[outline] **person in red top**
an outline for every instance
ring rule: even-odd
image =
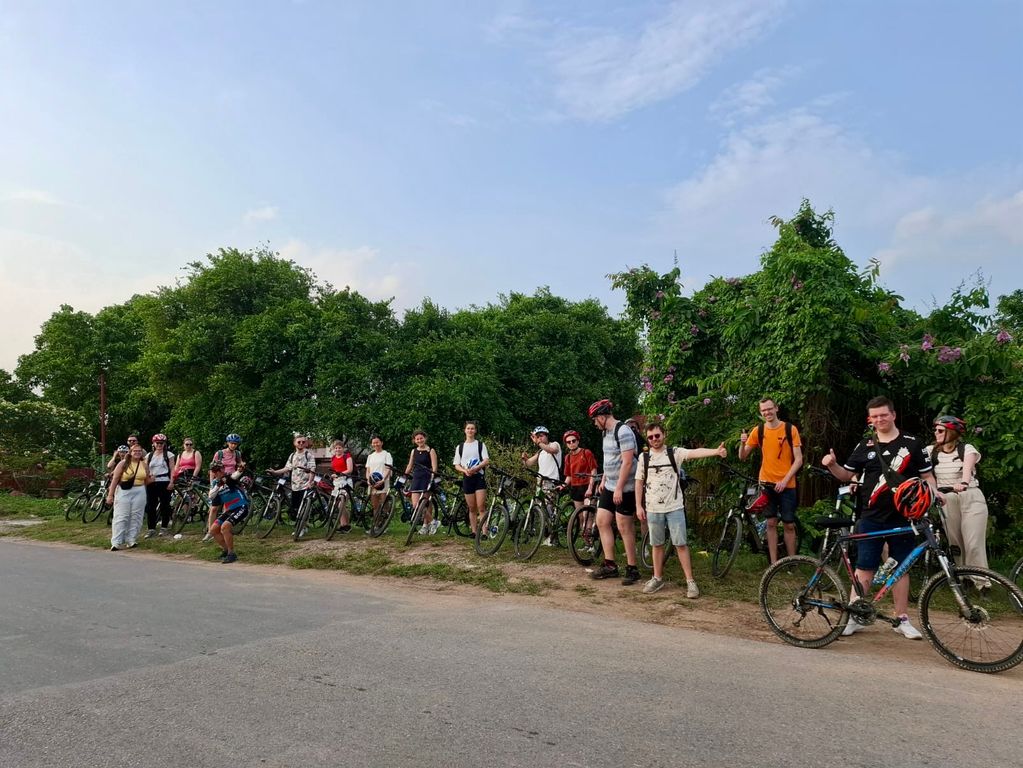
[[[354,460],[343,440],[337,439],[332,442],[332,451],[331,468],[335,476],[343,479],[343,484],[351,487],[354,471]],[[340,521],[338,532],[346,533],[351,530],[350,519],[350,505],[345,505]]]
[[[597,462],[592,452],[587,448],[582,447],[580,443],[580,434],[575,430],[568,430],[563,435],[566,453],[565,453],[563,474],[569,489],[570,496],[576,509],[582,508],[586,497],[592,496],[597,472]]]

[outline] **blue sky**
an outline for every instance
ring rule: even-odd
[[[805,196],[819,209],[835,208],[837,240],[857,263],[881,259],[883,281],[923,312],[979,268],[997,295],[1023,286],[1023,2],[811,2],[800,0],[661,2],[180,2],[171,4],[0,0],[0,325],[0,367],[11,369],[45,319],[63,302],[90,311],[172,282],[185,264],[223,245],[247,248],[265,243],[337,286],[348,285],[373,298],[393,297],[399,311],[430,297],[451,309],[544,285],[569,298],[597,297],[618,312],[622,296],[611,292],[605,274],[643,263],[667,271],[677,250],[686,287],[697,288],[710,276],[755,272],[759,255],[773,240],[770,215],[790,216]]]

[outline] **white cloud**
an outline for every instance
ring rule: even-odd
[[[667,192],[667,209],[658,220],[659,237],[678,247],[686,284],[696,287],[711,274],[728,276],[748,273],[756,268],[754,257],[775,242],[776,232],[766,221],[772,215],[791,217],[805,196],[820,213],[831,207],[836,213],[836,240],[854,261],[864,266],[871,257],[881,260],[883,282],[916,306],[934,296],[944,296],[977,268],[993,281],[996,293],[1020,285],[1018,264],[1023,260],[1023,167],[996,172],[977,172],[956,177],[911,173],[897,154],[875,150],[863,139],[807,108],[769,117],[730,132],[711,162]]]
[[[348,287],[373,300],[395,299],[393,306],[398,310],[417,305],[421,299],[421,277],[418,267],[414,264],[386,259],[377,249],[366,246],[349,248],[314,247],[300,240],[291,240],[278,249],[281,256],[313,271],[319,280],[328,282],[336,288]]]
[[[775,93],[787,82],[797,75],[800,70],[796,67],[788,67],[777,70],[761,69],[750,78],[727,89],[711,107],[711,113],[718,117],[728,126],[739,120],[747,120],[775,106]]]
[[[47,206],[62,206],[67,204],[52,194],[42,190],[32,189],[20,189],[3,195],[0,199],[5,202],[16,202]]]
[[[696,85],[708,70],[728,54],[764,34],[771,26],[783,4],[782,0],[699,0],[695,2],[673,2],[662,16],[650,22],[637,34],[631,37],[610,31],[582,31],[569,36],[555,55],[555,67],[558,78],[557,94],[574,117],[596,121],[613,119],[634,110],[669,98]]]
[[[278,207],[267,205],[257,208],[251,209],[244,214],[243,219],[245,223],[271,221],[277,218],[279,211]]]

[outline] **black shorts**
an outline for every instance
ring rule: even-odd
[[[462,488],[463,494],[471,495],[480,490],[486,490],[486,481],[482,472],[469,476],[464,476],[462,480]]]
[[[601,491],[597,508],[609,510],[624,516],[635,516],[636,506],[635,491],[623,492],[622,497],[622,502],[619,506],[614,504],[613,495],[613,490],[605,489]]]
[[[221,524],[230,523],[234,526],[246,519],[249,514],[249,508],[247,504],[242,504],[229,511],[222,511],[217,517],[217,523]]]
[[[581,502],[585,500],[586,495],[587,485],[573,485],[569,487],[569,495],[572,500]]]

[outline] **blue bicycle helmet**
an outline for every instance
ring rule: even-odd
[[[236,433],[230,433],[225,437],[225,442],[232,442],[238,444],[242,442],[241,436]]]

